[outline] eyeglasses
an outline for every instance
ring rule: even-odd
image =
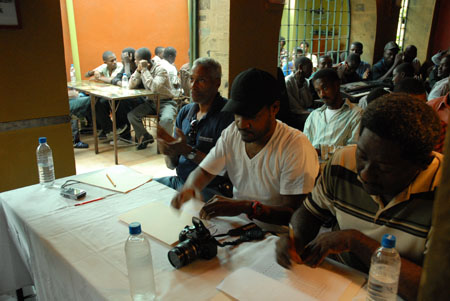
[[[199,121],[198,120],[193,118],[190,123],[190,130],[188,134],[187,135],[187,143],[190,145],[194,145],[196,144],[196,140],[198,129],[198,125]]]

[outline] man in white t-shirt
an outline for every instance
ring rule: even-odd
[[[103,61],[104,63],[93,70],[89,71],[85,74],[86,77],[90,77],[94,76],[96,80],[104,82],[110,84],[112,79],[114,79],[118,73],[122,71],[123,67],[123,63],[117,61],[116,55],[110,51],[105,51],[102,56]]]
[[[340,92],[340,80],[336,71],[330,68],[321,70],[316,72],[312,80],[313,85],[318,95],[324,103],[323,106],[313,111],[308,117],[305,123],[304,132],[319,154],[321,145],[332,146],[342,146],[357,143],[359,137],[360,121],[362,116],[363,110],[355,104],[351,103],[348,99],[343,99]]]
[[[264,228],[271,228],[268,224],[287,225],[292,212],[301,205],[307,194],[312,191],[319,167],[317,154],[305,135],[275,119],[280,106],[278,86],[274,77],[265,71],[252,68],[240,73],[234,80],[231,91],[231,98],[222,110],[235,113],[235,122],[225,129],[214,147],[196,169],[191,173],[182,189],[172,201],[172,206],[178,208],[189,199],[201,196],[199,192],[217,175],[227,173],[233,185],[233,199],[217,196],[208,201],[200,212],[200,216],[207,219],[219,216],[234,216],[244,213],[250,218],[262,222]],[[281,228],[272,227],[272,229],[281,230]]]

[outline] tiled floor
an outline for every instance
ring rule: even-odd
[[[145,150],[136,150],[136,146],[132,145],[120,146],[118,156],[119,160],[119,164],[125,165],[145,174],[155,177],[174,175],[175,171],[171,170],[166,167],[163,155],[157,153],[156,140],[153,144],[149,144]],[[81,140],[89,145],[89,149],[74,149],[76,165],[76,172],[79,174],[107,167],[114,165],[114,151],[113,146],[108,143],[110,142],[99,141],[99,154],[96,155],[94,151],[94,140],[92,135],[82,135]],[[153,128],[151,132],[154,137],[156,137]]]

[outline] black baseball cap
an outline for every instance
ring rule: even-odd
[[[270,105],[280,98],[279,88],[276,80],[270,73],[256,68],[251,68],[242,72],[234,79],[231,90],[231,97],[221,111],[225,111],[244,116],[254,116],[266,105]]]

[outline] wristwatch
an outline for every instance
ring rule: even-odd
[[[189,153],[188,153],[186,157],[188,158],[186,159],[193,160],[194,160],[197,155],[197,150],[194,148],[191,149],[193,150]]]

